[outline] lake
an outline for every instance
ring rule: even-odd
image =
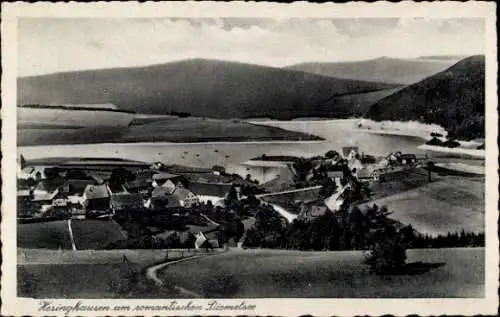
[[[185,143],[152,142],[146,143],[122,143],[34,146],[18,147],[18,153],[23,154],[26,159],[49,157],[116,157],[149,162],[161,161],[167,164],[179,164],[200,167],[210,167],[214,165],[226,166],[243,162],[249,159],[263,154],[270,155],[282,155],[311,156],[323,154],[330,150],[335,150],[341,152],[342,146],[359,146],[360,150],[368,154],[381,155],[398,150],[403,152],[424,153],[416,147],[422,144],[422,139],[406,136],[381,135],[366,133],[356,129],[354,120],[319,120],[317,121],[261,121],[257,124],[270,125],[289,130],[309,133],[323,137],[326,141],[301,141],[237,142]]]

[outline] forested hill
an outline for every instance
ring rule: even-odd
[[[446,70],[404,88],[372,105],[366,116],[375,120],[396,120],[401,121],[416,120],[428,123],[435,123],[443,126],[453,135],[460,139],[484,138],[485,132],[485,57],[481,55],[467,57]]]
[[[121,109],[150,114],[168,114],[174,112],[188,113],[194,116],[221,118],[273,117],[279,119],[289,119],[297,117],[349,117],[353,112],[350,104],[343,105],[342,100],[335,101],[335,97],[394,88],[398,85],[364,81],[334,78],[298,71],[223,61],[195,59],[158,65],[143,67],[68,72],[22,78],[18,79],[18,104],[113,103]]]
[[[461,58],[455,57],[442,56],[441,58],[435,57],[425,57],[414,59],[402,59],[383,57],[369,60],[348,62],[311,62],[298,64],[287,67],[287,69],[303,71],[338,78],[381,82],[407,85],[415,83],[428,77],[444,70],[456,63]]]

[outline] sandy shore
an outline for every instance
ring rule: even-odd
[[[441,146],[436,146],[424,144],[418,146],[419,149],[433,152],[450,154],[464,156],[470,156],[476,158],[485,158],[485,150],[470,149],[462,148],[449,148]]]
[[[375,129],[359,128],[358,130],[362,132],[369,133],[384,135],[385,135],[408,136],[421,138],[425,141],[429,140],[428,134],[421,131],[407,130],[397,130],[385,129],[383,130],[379,129]]]

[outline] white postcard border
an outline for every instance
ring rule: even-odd
[[[498,308],[498,252],[499,248],[497,231],[498,173],[498,149],[497,144],[498,122],[496,86],[497,74],[497,56],[495,3],[478,2],[400,3],[378,2],[374,3],[318,4],[303,2],[288,4],[240,2],[223,3],[203,2],[122,3],[118,2],[72,3],[53,3],[39,2],[33,4],[19,2],[15,3],[2,3],[2,155],[2,222],[1,226],[2,242],[2,315],[29,315],[33,316],[54,315],[64,315],[63,312],[46,312],[38,311],[40,300],[16,298],[16,241],[15,181],[16,167],[16,68],[17,62],[16,45],[16,21],[17,17],[138,17],[269,17],[276,18],[299,17],[466,17],[484,17],[486,22],[486,107],[487,111],[486,164],[486,279],[484,299],[236,299],[220,300],[227,304],[238,304],[243,301],[257,306],[255,310],[245,311],[128,311],[107,311],[101,315],[120,315],[124,316],[151,315],[272,315],[287,316],[310,315],[323,316],[380,315],[384,314],[403,315],[414,314],[425,315],[458,314],[464,315],[495,314]],[[114,305],[126,303],[131,306],[139,305],[164,304],[171,300],[126,300],[103,299],[99,300],[81,300],[86,305]],[[56,305],[74,305],[78,300],[61,300],[51,300]],[[79,311],[69,315],[95,316],[99,313]],[[210,302],[209,298],[191,301],[205,307]],[[181,304],[187,304],[190,300],[176,300]]]

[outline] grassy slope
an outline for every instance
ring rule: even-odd
[[[367,266],[362,264],[363,256],[361,252],[354,251],[332,252],[310,252],[267,250],[257,250],[237,251],[171,266],[159,275],[166,282],[180,285],[203,296],[214,298],[223,297],[231,297],[235,298],[270,297],[280,298],[291,297],[373,298],[382,297],[404,298],[421,297],[482,297],[484,290],[484,249],[454,249],[408,250],[408,262],[446,263],[445,265],[423,274],[380,277],[369,273]]]
[[[370,118],[377,120],[397,120],[404,121],[415,120],[435,123],[441,125],[449,130],[455,130],[468,120],[473,119],[480,123],[476,128],[462,129],[461,134],[473,132],[478,137],[484,137],[485,91],[485,79],[484,75],[485,67],[484,56],[473,56],[459,62],[446,70],[407,87],[379,101],[372,106],[366,115]],[[481,132],[481,121],[483,130]]]
[[[17,235],[18,247],[22,248],[65,249],[71,249],[71,242],[68,229],[68,223],[65,219],[60,221],[56,221],[22,224],[17,224]],[[77,249],[81,250],[86,249],[102,249],[108,242],[119,240],[124,238],[118,225],[112,221],[100,220],[73,220],[72,225],[73,235]]]
[[[434,74],[444,70],[455,63],[455,59],[442,59],[439,61],[408,60],[391,58],[379,58],[371,60],[363,61],[330,63],[314,62],[298,64],[287,67],[289,69],[298,70],[332,77],[361,80],[381,82],[399,84],[405,85],[414,83]]]
[[[159,277],[165,281],[167,286],[174,284],[196,292],[202,296],[214,298],[223,297],[273,298],[296,297],[369,298],[456,297],[482,297],[484,292],[484,249],[480,248],[468,249],[444,249],[408,250],[408,262],[420,262],[445,265],[422,274],[379,277],[369,273],[367,266],[361,264],[364,256],[358,251],[326,252],[312,252],[269,250],[232,251],[224,254],[176,264],[159,273]],[[18,265],[18,279],[21,284],[28,282],[29,286],[18,296],[44,298],[111,298],[116,295],[108,288],[109,282],[118,280],[120,272],[120,264],[88,264],[54,265]],[[159,288],[148,294],[128,295],[137,298],[174,298],[180,296],[164,288]],[[152,263],[132,263],[132,268],[139,270]]]
[[[17,146],[64,144],[118,143],[137,142],[196,142],[219,141],[256,141],[279,140],[321,140],[321,138],[303,133],[284,130],[279,128],[253,124],[240,121],[197,118],[173,118],[152,120],[148,123],[138,124],[121,128],[112,128],[108,127],[96,129],[92,128],[87,129],[63,130],[56,130],[22,129],[18,130]]]
[[[335,117],[337,105],[323,102],[335,95],[393,88],[393,85],[355,80],[338,79],[297,71],[230,62],[196,59],[146,67],[80,71],[22,78],[18,78],[18,102],[22,104],[45,103],[99,103],[108,102],[116,104],[120,109],[132,110],[143,113],[156,114],[166,114],[171,111],[189,112],[193,115],[224,118],[239,117],[275,117],[283,119],[304,116],[318,116]]]
[[[69,234],[67,221],[53,221],[49,222],[45,222],[24,224],[17,224],[17,246],[21,248],[33,248],[56,249],[60,248],[63,249],[71,249],[71,240]]]
[[[122,232],[120,226],[113,221],[109,221],[105,220],[101,221],[87,220],[72,220],[72,229],[76,247],[78,250],[91,249],[102,249],[106,244],[120,240],[127,238]]]
[[[473,232],[484,232],[485,191],[484,180],[460,177],[447,176],[438,178],[434,176],[435,182],[428,184],[426,176],[419,176],[408,174],[407,178],[403,180],[377,184],[373,191],[377,194],[374,202],[380,206],[385,205],[394,212],[391,217],[405,224],[411,224],[418,232],[434,235],[463,230]]]

